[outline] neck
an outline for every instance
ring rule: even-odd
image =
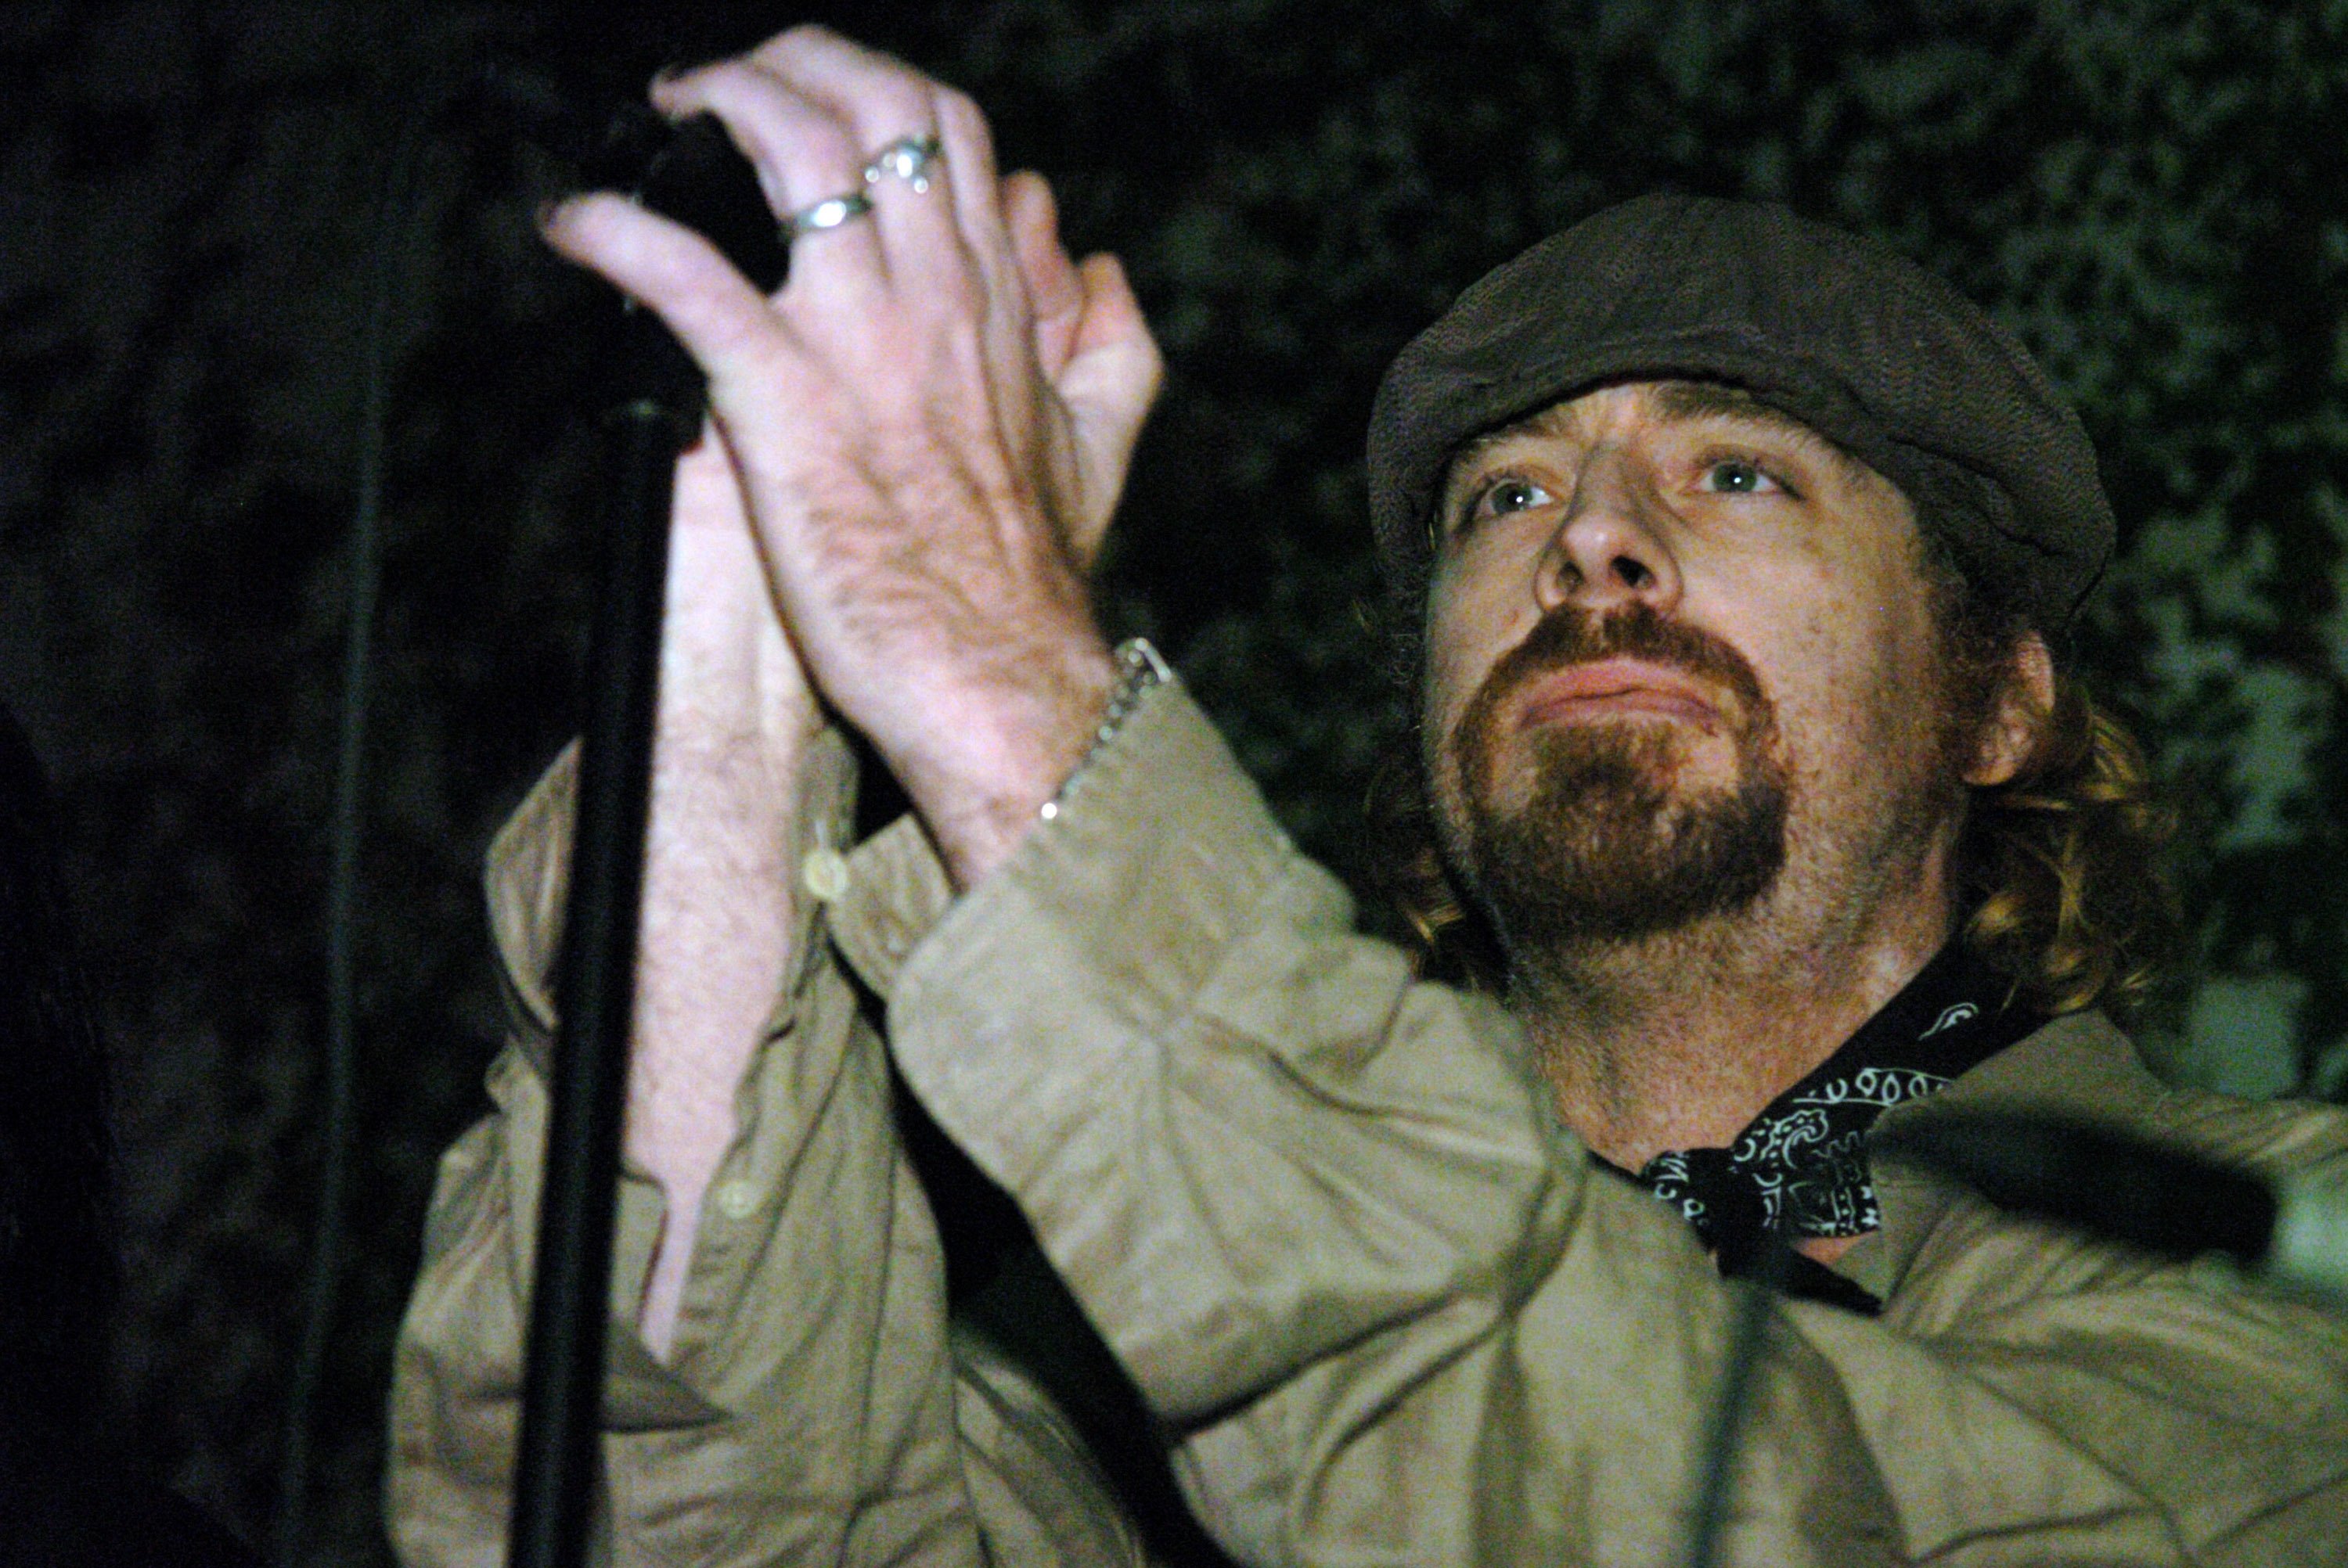
[[[1921,970],[1950,937],[1945,844],[1851,896],[1811,898],[1783,886],[1753,907],[1635,941],[1517,956],[1510,996],[1566,1122],[1595,1153],[1634,1172],[1666,1150],[1725,1146],[1777,1096],[1827,1059]]]

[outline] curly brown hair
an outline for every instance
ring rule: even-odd
[[[2150,994],[2173,950],[2178,922],[2175,896],[2162,867],[2175,815],[2160,799],[2144,752],[2119,720],[2094,699],[2067,659],[2055,659],[2053,694],[2032,756],[2004,784],[1970,789],[1954,866],[1959,937],[2013,983],[2016,999],[2053,1015],[2100,1005],[2127,1012]],[[1396,757],[1373,784],[1367,806],[1375,838],[1386,847],[1370,864],[1370,879],[1394,907],[1426,977],[1498,993],[1505,989],[1509,963],[1494,931],[1444,864],[1416,760]],[[2030,629],[2025,620],[1973,592],[1938,543],[1927,543],[1924,564],[1956,702],[1983,719],[2016,672]],[[1390,627],[1389,653],[1414,714],[1424,630],[1415,605]]]
[[[2018,995],[2051,1015],[2102,1005],[2125,1011],[2152,992],[2173,949],[2178,921],[2175,894],[2161,865],[2176,816],[2159,796],[2143,750],[2123,723],[2096,701],[2075,672],[2058,667],[2053,704],[2028,766],[2005,784],[1972,790],[1957,857],[1960,935],[1990,965],[2014,979]]]

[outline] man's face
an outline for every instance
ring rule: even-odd
[[[1424,728],[1431,792],[1448,855],[1472,876],[1509,945],[1626,941],[1772,900],[1859,914],[1872,885],[1915,873],[1922,855],[1952,837],[1963,798],[1932,609],[1912,511],[1893,486],[1791,420],[1728,389],[1704,384],[1640,383],[1599,389],[1475,444],[1455,460],[1442,497],[1429,612]]]

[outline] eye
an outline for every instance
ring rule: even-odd
[[[1728,494],[1765,494],[1784,492],[1785,487],[1752,461],[1742,458],[1724,458],[1713,462],[1705,467],[1699,487],[1707,493]]]
[[[1462,530],[1479,522],[1510,516],[1550,504],[1553,498],[1542,486],[1523,478],[1505,477],[1495,481],[1475,495],[1462,515],[1459,526]]]

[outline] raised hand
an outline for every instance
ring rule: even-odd
[[[549,217],[549,241],[657,312],[707,373],[713,421],[733,463],[781,613],[819,689],[889,760],[964,886],[1000,863],[1082,754],[1113,677],[1086,597],[1083,568],[1107,524],[1159,364],[1121,270],[1106,257],[1074,265],[1058,244],[1048,190],[1031,175],[999,181],[984,119],[968,99],[892,60],[817,28],[798,28],[745,56],[657,85],[654,102],[671,115],[716,114],[756,169],[779,221],[844,195],[870,210],[797,237],[788,283],[763,297],[698,235],[610,195],[579,198]],[[902,159],[866,166],[890,148],[913,149]]]

